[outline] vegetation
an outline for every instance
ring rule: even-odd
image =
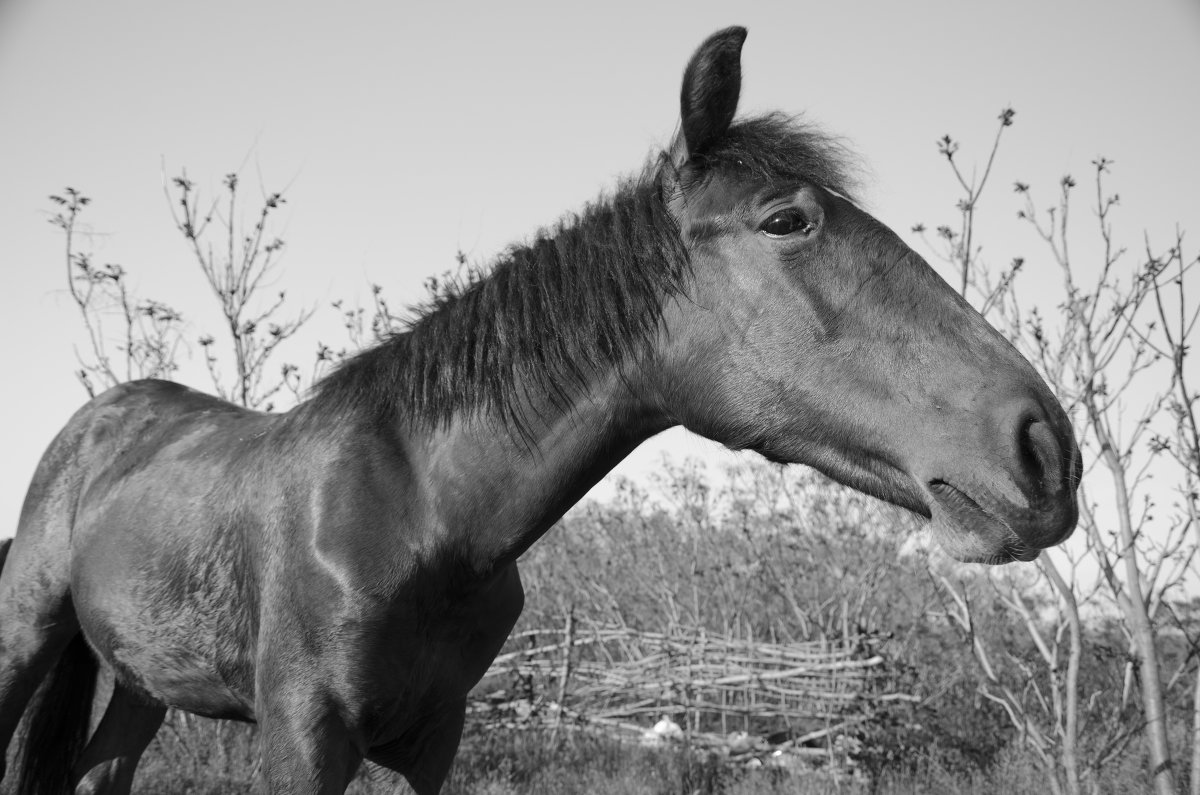
[[[872,708],[869,718],[824,736],[826,756],[800,774],[689,748],[688,741],[648,749],[563,725],[543,729],[468,731],[447,793],[1038,792],[1176,792],[1184,781],[1200,792],[1200,690],[1197,686],[1200,601],[1193,597],[1200,530],[1200,433],[1194,372],[1186,364],[1198,311],[1192,306],[1197,258],[1185,255],[1182,232],[1162,250],[1147,241],[1137,257],[1121,248],[1114,230],[1120,200],[1107,188],[1112,163],[1094,161],[1091,233],[1078,229],[1078,183],[1070,175],[1059,180],[1048,207],[1032,184],[1015,183],[1015,210],[1042,242],[1043,249],[1000,268],[990,266],[976,226],[1003,134],[1016,115],[1005,109],[981,177],[967,179],[955,139],[943,137],[938,148],[962,191],[957,221],[927,235],[928,248],[952,270],[952,281],[1040,368],[1072,416],[1085,453],[1079,539],[1029,565],[990,569],[955,564],[928,547],[910,516],[834,485],[812,473],[749,462],[720,473],[667,461],[653,484],[622,483],[612,502],[582,506],[521,560],[528,604],[517,632],[588,622],[663,633],[677,626],[769,640],[875,638],[886,662],[876,688],[910,696]],[[309,376],[294,364],[274,364],[278,346],[307,320],[307,311],[286,317],[284,292],[263,301],[263,274],[276,267],[283,244],[269,233],[284,197],[270,192],[245,226],[238,221],[237,175],[228,176],[219,202],[204,207],[195,184],[180,176],[170,197],[186,250],[202,269],[222,307],[224,343],[209,334],[198,339],[214,389],[235,401],[269,410],[346,352],[319,346]],[[87,335],[78,375],[89,393],[124,379],[175,374],[185,344],[178,314],[164,303],[137,299],[120,266],[95,267],[73,233],[89,199],[70,188],[53,199],[64,236],[68,281]],[[142,764],[141,792],[244,792],[257,770],[252,728],[172,714]],[[377,339],[402,323],[375,286],[368,311],[337,303],[352,349]],[[1027,262],[1058,272],[1063,288],[1058,296],[1030,295],[1022,285]],[[398,780],[368,766],[351,792],[392,792]]]

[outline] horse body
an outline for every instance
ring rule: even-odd
[[[124,697],[213,717],[258,721],[281,759],[315,727],[297,726],[290,715],[333,708],[351,770],[361,757],[377,759],[415,781],[442,776],[449,757],[407,754],[431,735],[441,747],[457,745],[466,693],[484,674],[519,616],[524,599],[514,559],[633,445],[625,422],[614,422],[608,405],[594,395],[587,405],[540,424],[536,444],[471,420],[416,433],[399,418],[381,428],[377,418],[356,418],[350,409],[335,424],[317,400],[284,415],[262,415],[165,381],[144,381],[116,386],[81,409],[48,450],[45,461],[72,463],[37,476],[30,495],[62,490],[58,509],[74,516],[70,521],[29,521],[29,527],[66,529],[70,537],[39,540],[70,555],[55,555],[53,579],[70,594],[75,619],[95,654],[117,673]],[[36,542],[22,527],[21,544]]]
[[[68,586],[76,619],[91,647],[137,698],[211,717],[264,721],[274,708],[270,701],[256,703],[256,692],[279,688],[333,705],[354,732],[353,744],[362,756],[441,719],[439,706],[457,706],[485,672],[520,613],[523,597],[514,560],[489,559],[483,572],[453,550],[465,540],[441,529],[479,526],[456,507],[440,520],[432,493],[452,507],[475,502],[437,484],[439,467],[452,466],[457,481],[467,472],[452,438],[435,445],[442,455],[419,455],[428,465],[417,471],[403,431],[332,432],[312,410],[264,416],[168,382],[145,381],[121,385],[95,399],[76,415],[47,454],[48,460],[70,460],[76,470],[63,507],[73,509],[69,543]],[[528,524],[528,508],[507,521]],[[481,446],[471,441],[471,458],[481,461]],[[33,492],[55,487],[35,481]]]
[[[252,718],[254,659],[258,619],[254,606],[262,577],[246,534],[264,532],[263,513],[247,511],[247,504],[279,506],[278,482],[252,483],[261,458],[272,455],[263,443],[246,444],[272,432],[279,423],[171,383],[151,381],[121,385],[93,400],[71,423],[81,425],[77,435],[69,425],[62,443],[78,438],[72,456],[81,470],[71,532],[70,590],[77,619],[94,650],[119,673],[125,684],[158,701],[212,717]]]
[[[127,792],[138,760],[169,707],[260,723],[264,776],[272,792],[342,792],[364,757],[401,772],[421,795],[439,791],[459,742],[468,690],[483,676],[521,612],[523,594],[515,561],[583,494],[642,441],[674,424],[777,461],[809,463],[844,483],[929,517],[941,542],[960,558],[996,562],[1030,559],[1073,528],[1079,459],[1068,420],[1032,367],[897,237],[846,198],[838,161],[825,138],[773,116],[731,124],[740,85],[741,28],[715,34],[697,51],[684,77],[682,134],[670,153],[616,193],[504,257],[490,274],[431,306],[409,331],[347,362],[287,415],[262,415],[167,382],[147,381],[118,386],[81,409],[52,444],[35,475],[8,562],[0,569],[0,746],[5,745],[39,681],[68,662],[98,657],[117,677],[107,711],[62,784],[83,792]]]

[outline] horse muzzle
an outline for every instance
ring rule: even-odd
[[[1081,474],[1080,454],[1065,416],[1053,418],[1036,408],[1026,407],[1010,414],[1012,421],[1001,424],[1008,428],[990,453],[979,458],[974,466],[969,464],[925,482],[935,535],[951,555],[961,560],[994,563],[1033,560],[1041,550],[1063,542],[1074,529],[1079,515],[1076,494]]]

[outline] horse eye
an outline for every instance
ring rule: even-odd
[[[795,209],[786,209],[774,213],[763,222],[759,229],[768,235],[774,237],[782,237],[798,232],[808,233],[812,231],[814,224],[805,218],[801,212]]]

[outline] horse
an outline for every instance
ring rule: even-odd
[[[809,464],[839,482],[921,515],[954,558],[995,564],[1033,559],[1075,527],[1080,457],[1069,420],[1036,370],[919,256],[854,201],[851,160],[840,143],[808,124],[778,113],[736,118],[745,28],[731,27],[706,38],[685,67],[680,97],[681,120],[671,143],[615,189],[499,256],[488,271],[440,295],[401,332],[344,362],[286,414],[257,413],[173,383],[151,379],[118,385],[82,406],[49,446],[33,478],[0,582],[0,747],[6,747],[39,682],[52,694],[83,684],[55,674],[67,663],[113,671],[113,695],[89,739],[87,710],[30,706],[32,717],[80,743],[70,757],[36,739],[24,766],[29,792],[58,774],[61,787],[89,793],[129,792],[137,761],[171,707],[210,717],[257,722],[264,782],[271,793],[341,793],[365,758],[403,775],[419,795],[439,792],[461,741],[467,692],[484,675],[523,609],[517,559],[603,476],[644,440],[674,425],[775,462]]]

